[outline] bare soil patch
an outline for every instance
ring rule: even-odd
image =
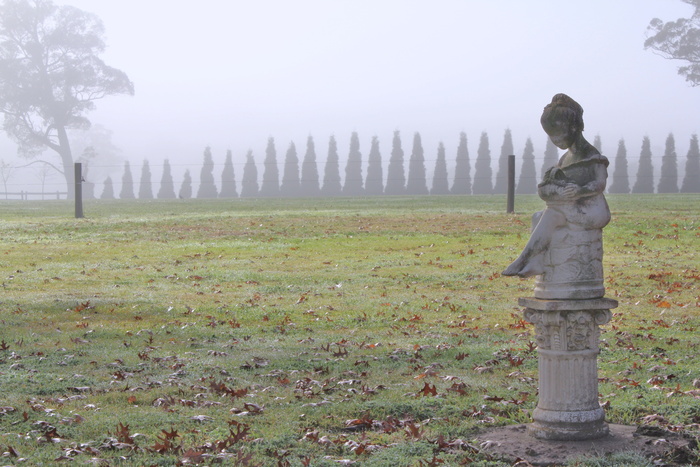
[[[621,452],[634,452],[642,454],[660,465],[686,465],[694,459],[692,451],[696,446],[696,440],[659,428],[647,426],[642,427],[610,424],[610,435],[599,439],[583,441],[553,441],[536,439],[527,433],[527,425],[513,425],[486,430],[478,436],[483,452],[521,466],[557,466],[583,456],[603,456]]]

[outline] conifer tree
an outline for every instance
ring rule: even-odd
[[[556,166],[559,159],[558,148],[552,143],[551,139],[547,138],[546,145],[542,167],[541,166],[540,180],[543,179],[545,172],[552,167]]]
[[[321,189],[321,194],[324,196],[340,196],[342,192],[339,167],[339,158],[337,148],[337,144],[334,136],[331,136],[329,142],[328,156],[325,164],[323,185]]]
[[[134,185],[133,181],[133,177],[131,173],[129,161],[126,161],[124,167],[124,173],[122,177],[122,184],[120,194],[120,199],[135,199]]]
[[[392,149],[389,162],[388,169],[387,179],[385,187],[385,194],[390,195],[403,195],[406,191],[406,183],[404,167],[404,153],[401,144],[400,134],[398,130],[394,132],[392,145]]]
[[[300,192],[301,188],[299,176],[299,161],[294,143],[291,141],[285,157],[284,170],[280,189],[280,193],[282,196],[287,198],[300,196]]]
[[[88,163],[89,161],[88,157],[92,156],[96,156],[96,152],[93,147],[87,147],[83,152],[83,156],[88,156],[83,164],[82,179],[82,193],[83,199],[95,199],[95,183],[91,181],[90,177],[88,175],[89,167]],[[45,175],[39,175],[45,180]],[[44,190],[42,182],[42,193]]]
[[[191,199],[193,191],[192,186],[192,180],[189,169],[187,169],[184,174],[183,181],[180,188],[178,195],[179,199]]]
[[[666,141],[665,153],[662,158],[662,163],[657,193],[678,193],[678,182],[677,159],[675,148],[675,141],[673,135],[669,134]]]
[[[471,171],[467,142],[467,137],[465,132],[461,132],[455,162],[455,171],[454,180],[451,191],[452,194],[471,194],[472,190],[471,177],[470,171]]]
[[[139,191],[139,199],[153,199],[152,183],[150,167],[148,161],[149,160],[144,160],[141,173]]]
[[[101,199],[110,199],[108,200],[114,199],[114,190],[112,178],[109,175],[105,180],[104,184],[104,188],[102,193],[101,195]]]
[[[429,192],[427,186],[427,184],[424,151],[422,145],[420,134],[417,131],[414,135],[412,150],[409,162],[409,167],[406,188],[406,193],[412,195],[427,195]]]
[[[350,143],[349,153],[345,171],[345,182],[343,186],[343,195],[348,196],[360,196],[364,194],[362,171],[362,156],[360,150],[359,138],[357,132],[353,132],[351,136]]]
[[[237,198],[237,188],[235,178],[235,171],[234,169],[232,152],[229,148],[227,152],[225,161],[221,177],[221,190],[219,194],[219,198]]]
[[[197,194],[197,198],[204,199],[216,198],[218,196],[217,189],[215,185],[213,173],[214,165],[210,147],[205,147],[203,165],[200,174],[200,183]]]
[[[514,154],[514,149],[512,139],[511,131],[506,128],[500,154],[498,168],[493,191],[496,194],[506,194],[508,189],[508,156]]]
[[[602,154],[603,153],[602,148],[602,143],[600,135],[596,135],[594,138],[593,146]]]
[[[609,188],[609,193],[626,194],[630,192],[628,170],[627,153],[624,138],[619,141],[617,153],[615,159],[615,164],[612,177],[612,182]]]
[[[518,183],[516,189],[516,194],[536,194],[538,182],[535,163],[534,148],[531,140],[529,137],[526,141],[522,158],[522,163]]]
[[[641,149],[638,169],[634,186],[633,185],[632,193],[654,193],[654,175],[651,149],[650,145],[650,141],[648,137],[644,137]]]
[[[279,195],[279,171],[277,163],[276,152],[274,141],[274,138],[270,137],[268,141],[264,163],[262,184],[259,191],[259,196],[264,197],[275,197]]]
[[[491,161],[488,136],[486,132],[482,132],[477,153],[477,158],[475,164],[475,174],[473,184],[473,194],[493,194],[492,176]]]
[[[444,143],[440,142],[438,148],[437,156],[432,185],[431,190],[431,194],[436,195],[445,195],[450,193],[449,186],[447,168]]]
[[[681,189],[681,193],[700,193],[700,151],[698,145],[698,135],[692,135],[686,161],[685,170],[685,174]]]
[[[315,144],[312,136],[307,137],[307,143],[306,150],[301,169],[301,178],[300,182],[301,188],[301,195],[308,197],[317,197],[320,193],[320,182],[315,150]]]
[[[258,173],[254,158],[251,150],[249,150],[246,156],[246,162],[244,166],[241,187],[241,198],[253,198],[259,196]]]
[[[175,199],[174,185],[169,160],[165,159],[163,167],[163,172],[159,189],[157,196],[158,199]]]
[[[371,146],[370,152],[368,156],[368,165],[365,186],[365,193],[372,196],[377,195],[382,195],[384,191],[383,176],[382,160],[377,136],[373,136]]]

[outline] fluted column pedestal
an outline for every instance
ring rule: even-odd
[[[608,427],[605,421],[605,413],[598,400],[597,357],[599,353],[599,326],[607,323],[611,318],[610,310],[617,307],[617,301],[605,298],[582,300],[552,300],[533,298],[520,298],[519,304],[525,307],[524,320],[534,324],[538,349],[539,385],[539,402],[533,413],[533,422],[528,428],[530,434],[539,439],[560,440],[582,440],[598,438],[608,434]]]

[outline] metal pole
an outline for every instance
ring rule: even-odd
[[[507,213],[514,213],[514,205],[515,183],[515,155],[508,155],[508,177],[507,200]]]
[[[82,193],[82,163],[74,163],[75,193],[75,218],[84,218],[83,212]]]

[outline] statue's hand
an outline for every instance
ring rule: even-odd
[[[573,199],[577,197],[581,188],[577,185],[572,183],[568,183],[563,189],[561,193],[561,197],[565,199]]]

